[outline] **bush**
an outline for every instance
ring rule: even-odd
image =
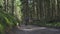
[[[48,22],[42,21],[44,22],[39,21],[35,21],[32,23],[31,24],[40,26],[47,27],[58,28],[60,28],[60,22]]]
[[[11,15],[12,14],[1,12],[0,10],[0,32],[2,32],[3,33],[8,26],[9,28],[9,29],[17,25],[18,21],[16,20],[15,16]]]

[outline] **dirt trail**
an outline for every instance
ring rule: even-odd
[[[60,34],[60,29],[55,29],[51,28],[41,27],[30,25],[27,26],[23,25],[22,26],[22,27],[17,28],[19,29],[14,29],[15,34]]]

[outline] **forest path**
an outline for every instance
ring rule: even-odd
[[[22,27],[18,27],[18,29],[14,29],[15,34],[60,34],[60,29],[56,29],[52,28],[42,27],[30,25],[25,26],[25,25],[20,26]]]

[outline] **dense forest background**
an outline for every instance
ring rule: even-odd
[[[56,27],[60,27],[60,0],[0,0],[0,34],[4,34],[6,32],[8,31],[9,33],[10,29],[13,29],[11,28],[16,27],[18,25],[25,24],[27,20],[29,22],[27,22],[30,26],[30,24],[35,25],[44,26],[53,27],[51,26]],[[25,18],[29,17],[28,18],[28,19]],[[3,33],[3,32],[4,32],[4,33]]]

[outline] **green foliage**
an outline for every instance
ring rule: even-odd
[[[4,12],[1,10],[0,13],[0,32],[4,33],[3,32],[5,31],[6,27],[12,28],[12,27],[16,26],[18,22],[16,18],[14,18],[16,17],[8,13]]]
[[[15,0],[15,4],[14,2],[15,6],[15,10],[16,8],[15,13],[15,14],[17,18],[20,22],[21,24],[22,20],[22,14],[23,16],[21,9],[21,1],[19,0]]]
[[[60,22],[43,22],[37,21],[39,22],[36,21],[31,24],[41,26],[50,27],[55,28],[53,27],[59,28],[60,26]]]
[[[11,14],[4,11],[3,8],[2,0],[0,0],[0,34],[4,34],[7,27],[10,29],[15,26],[18,24],[16,23],[19,23],[15,15],[11,15]]]
[[[7,27],[13,28],[12,27],[17,25],[18,21],[16,20],[15,16],[11,15],[7,13],[5,13],[0,11],[0,32],[5,31],[3,30]]]

